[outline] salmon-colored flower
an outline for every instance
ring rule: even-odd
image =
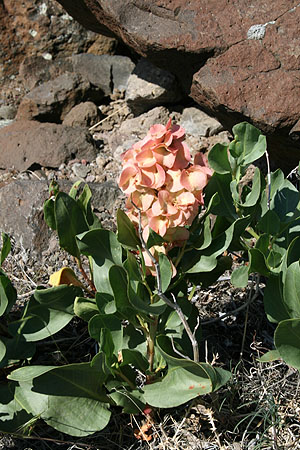
[[[160,250],[167,254],[168,250],[174,246],[179,246],[189,238],[189,232],[187,227],[191,225],[198,213],[199,207],[203,202],[203,190],[212,174],[211,170],[208,166],[207,158],[201,153],[196,154],[192,163],[189,149],[185,141],[185,131],[180,125],[171,125],[171,118],[166,125],[156,124],[152,126],[144,139],[134,144],[132,148],[126,151],[122,156],[123,169],[119,179],[119,186],[127,196],[126,206],[128,216],[138,228],[140,212],[144,240],[147,241],[150,228],[164,238],[165,243]],[[151,261],[145,256],[147,267],[154,267]]]

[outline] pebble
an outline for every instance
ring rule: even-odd
[[[72,170],[75,176],[82,178],[86,178],[86,177],[90,171],[90,167],[89,166],[78,163],[76,163],[72,165]]]

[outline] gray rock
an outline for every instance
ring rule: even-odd
[[[34,164],[38,164],[42,166],[56,168],[71,159],[77,158],[89,161],[95,159],[97,151],[93,140],[88,131],[83,129],[48,123],[41,123],[34,121],[17,121],[12,124],[0,130],[0,167],[5,169],[12,167],[18,170],[25,170],[29,168]]]
[[[89,167],[83,164],[77,163],[76,163],[72,165],[72,170],[75,176],[82,179],[86,178],[87,174],[89,173],[90,169]]]
[[[69,112],[65,117],[63,121],[63,125],[71,126],[76,127],[89,127],[97,122],[98,116],[99,116],[98,111],[99,113],[97,106],[92,102],[82,102],[72,108]]]
[[[90,85],[89,81],[83,79],[77,74],[67,72],[52,80],[38,86],[31,91],[24,97],[19,106],[17,116],[17,120],[38,120],[44,122],[58,122],[64,119],[66,115],[76,104],[85,100],[100,100],[103,96],[102,92],[98,89],[96,89]]]
[[[155,66],[146,59],[140,59],[129,79],[125,98],[127,101],[128,105],[134,114],[137,115],[148,110],[153,107],[163,103],[172,103],[180,101],[182,96],[174,75],[166,71]]]
[[[38,253],[40,253],[48,247],[51,232],[44,221],[43,216],[43,203],[48,197],[48,185],[47,181],[24,180],[16,180],[0,188],[0,231],[4,231],[12,236],[26,249],[31,249]],[[105,209],[112,213],[117,203],[120,193],[117,185],[113,182],[107,182],[100,184],[94,184],[90,185],[93,194],[92,203],[98,210]],[[72,186],[72,182],[66,181],[60,181],[59,183],[61,190],[68,192]]]
[[[17,112],[17,108],[15,106],[7,105],[2,105],[4,106],[0,106],[0,119],[11,120],[15,118]]]
[[[212,136],[218,133],[223,130],[222,125],[215,119],[209,116],[204,112],[194,107],[193,107],[183,109],[182,117],[180,121],[180,125],[185,129],[186,133],[195,136],[206,136],[204,137]]]
[[[124,56],[110,55],[79,54],[72,57],[74,72],[79,74],[93,85],[101,89],[106,95],[110,95],[115,89],[122,90],[126,89],[129,77],[135,66],[133,62],[129,58]]]
[[[136,118],[128,119],[122,122],[120,128],[115,131],[110,135],[109,140],[109,145],[113,152],[117,152],[115,156],[119,158],[120,153],[121,153],[129,148],[136,142],[144,137],[147,133],[149,129],[153,124],[158,123],[166,124],[170,116],[170,113],[168,109],[164,107],[156,107],[146,113],[142,114]]]

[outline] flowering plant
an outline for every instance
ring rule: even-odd
[[[249,164],[266,153],[266,139],[257,129],[246,122],[233,127],[234,140],[229,145],[215,144],[206,158],[200,153],[192,159],[184,138],[184,130],[170,121],[165,125],[154,125],[143,140],[124,153],[122,171],[119,183],[126,195],[127,214],[120,209],[117,214],[117,233],[103,229],[91,206],[91,192],[87,184],[80,193],[76,182],[68,194],[60,191],[56,184],[50,186],[49,198],[44,205],[45,219],[50,228],[56,231],[62,248],[74,257],[79,269],[78,273],[66,267],[50,277],[51,287],[38,287],[28,302],[20,319],[12,321],[9,314],[17,295],[11,283],[1,267],[10,250],[10,239],[4,234],[0,260],[0,315],[5,326],[0,329],[0,368],[18,364],[8,377],[9,389],[5,383],[0,386],[1,430],[15,430],[39,417],[58,430],[74,436],[85,436],[103,428],[109,423],[112,406],[119,406],[127,413],[148,415],[154,407],[175,407],[201,395],[213,392],[228,381],[230,373],[215,363],[200,362],[205,350],[201,344],[201,323],[198,309],[191,300],[197,288],[211,286],[231,265],[231,252],[239,251],[244,262],[232,272],[232,284],[246,288],[249,276],[258,273],[268,279],[264,300],[267,317],[278,324],[275,334],[275,349],[266,359],[281,357],[295,367],[300,368],[299,249],[300,242],[299,223],[300,219],[299,192],[284,176],[280,170],[268,174],[267,182],[257,168],[251,185],[243,186],[240,182]],[[29,365],[37,342],[48,338],[70,323],[74,315],[86,322],[92,344],[88,361],[63,365]],[[20,350],[28,365],[21,361]]]

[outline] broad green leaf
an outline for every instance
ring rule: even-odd
[[[95,299],[80,297],[76,297],[74,304],[74,313],[79,317],[84,320],[88,322],[93,316],[99,313],[99,310],[96,303]]]
[[[24,337],[26,341],[36,341],[44,339],[51,336],[66,326],[72,319],[73,315],[65,312],[50,308],[38,302],[32,296],[27,305],[22,318],[9,324],[9,330],[12,335],[20,334]]]
[[[148,249],[149,249],[153,246],[158,245],[158,246],[162,245],[165,241],[164,240],[160,235],[150,228],[149,231],[149,236],[146,244]]]
[[[266,261],[269,268],[270,268],[272,272],[278,273],[280,270],[280,266],[282,261],[282,257],[281,253],[271,250],[268,256]]]
[[[219,199],[220,201],[211,206],[211,214],[223,216],[236,219],[237,218],[237,214],[233,203],[230,185],[232,178],[230,174],[219,174],[215,172],[210,179],[208,184],[205,189],[205,204],[208,204],[214,195],[218,192]]]
[[[6,258],[10,252],[11,248],[11,242],[9,237],[7,233],[2,232],[1,234],[2,240],[2,246],[0,256],[0,265],[1,267],[3,263]]]
[[[1,341],[5,348],[5,352],[3,356],[2,361],[0,358],[0,368],[5,367],[17,362],[32,358],[34,354],[36,349],[35,344],[31,343],[25,341],[24,337],[21,335],[17,335],[11,338],[1,336]]]
[[[118,358],[118,353],[123,347],[123,327],[120,319],[113,314],[99,314],[94,316],[89,322],[88,326],[89,332],[92,338],[99,342],[101,350],[106,354],[108,353],[115,354]],[[103,330],[108,330],[110,334],[106,333],[103,333]]]
[[[297,261],[288,266],[283,281],[283,295],[284,303],[289,313],[289,318],[300,318],[300,270],[299,261]]]
[[[22,368],[15,371],[10,375],[10,379],[14,379],[20,382],[22,388],[19,392],[19,402],[26,405],[26,409],[41,417],[49,425],[57,430],[73,436],[86,436],[102,429],[107,425],[110,417],[110,412],[107,404],[109,400],[102,390],[102,384],[107,375],[98,369],[91,367],[89,363],[82,363],[56,367],[45,367],[35,366]],[[27,369],[31,369],[30,372],[32,381],[22,382],[22,379],[30,378],[26,375]]]
[[[176,407],[200,395],[206,394],[213,391],[214,387],[213,382],[209,374],[205,364],[197,363],[191,360],[181,359],[177,356],[172,356],[166,352],[166,341],[167,337],[163,336],[159,336],[157,340],[157,346],[163,357],[168,362],[168,370],[166,375],[158,382],[144,386],[144,397],[147,403],[152,406],[165,408]]]
[[[122,263],[122,246],[118,241],[115,234],[113,232],[103,229],[94,229],[77,236],[78,247],[83,255],[92,256],[94,262],[93,266],[94,274],[94,283],[97,291],[110,294],[113,293],[109,278],[109,270],[114,264],[121,265]]]
[[[123,408],[122,411],[123,413],[132,414],[141,414],[146,406],[146,403],[141,392],[137,390],[129,391],[123,386],[116,386],[114,391],[109,394],[109,397],[119,406]]]
[[[256,205],[259,199],[261,192],[261,174],[259,168],[256,168],[255,171],[252,182],[252,187],[250,192],[246,197],[245,201],[242,204],[243,207],[250,207]]]
[[[278,190],[281,188],[284,183],[285,177],[284,179],[284,174],[281,169],[277,169],[276,171],[271,173],[270,178],[271,176],[271,190],[270,194],[271,198],[272,199],[277,191]]]
[[[145,372],[148,370],[149,364],[147,359],[138,351],[131,349],[123,349],[122,352],[122,358],[120,363],[120,367],[130,364],[131,364],[140,371]]]
[[[86,183],[80,195],[79,196],[77,201],[80,206],[85,213],[87,215],[90,211],[90,203],[92,195],[91,191],[88,185]]]
[[[275,236],[280,230],[280,220],[278,216],[274,210],[268,210],[262,217],[259,221],[257,225],[259,230],[264,233]]]
[[[183,270],[187,273],[193,274],[194,273],[209,272],[213,270],[217,265],[217,260],[213,255],[212,257],[203,255],[199,252],[194,252],[191,256],[191,260],[187,259],[189,258],[183,259],[184,268]],[[189,256],[189,254],[186,255]]]
[[[196,237],[195,241],[193,241],[193,247],[199,250],[203,250],[208,247],[211,244],[212,240],[211,227],[211,223],[210,216],[207,216],[203,223],[201,235]]]
[[[287,364],[292,366],[300,370],[300,318],[295,318],[293,319],[285,320],[279,323],[275,332],[274,339],[276,348],[282,358]]]
[[[265,153],[266,149],[266,137],[262,135],[260,131],[252,125],[246,122],[242,122],[234,126],[232,130],[234,137],[235,145],[238,153],[238,164],[244,166],[250,164],[261,157]]]
[[[173,272],[171,264],[168,258],[165,254],[161,253],[159,253],[159,262],[161,278],[161,289],[163,293],[167,290],[170,284],[172,277],[172,272]]]
[[[7,276],[5,275],[1,275],[0,273],[0,316],[4,315],[2,314],[7,314],[15,303],[17,299],[17,293],[11,282]]]
[[[129,251],[127,251],[127,258],[123,265],[123,266],[127,272],[129,277],[131,280],[142,281],[141,271],[141,267],[134,254]]]
[[[208,161],[211,168],[216,172],[220,174],[226,174],[231,173],[231,167],[228,158],[228,146],[220,143],[218,143],[213,146],[208,155]]]
[[[271,209],[275,211],[279,218],[282,223],[286,223],[292,220],[300,199],[300,195],[298,190],[294,187],[292,183],[285,179],[283,184],[279,190],[277,190],[271,202]]]
[[[26,424],[31,422],[34,417],[32,414],[28,414],[24,409],[21,403],[16,400],[15,393],[18,388],[17,384],[13,382],[8,383],[4,383],[0,384],[0,415],[1,419],[0,424],[0,431],[5,432],[17,432],[27,425]]]
[[[105,293],[100,292],[96,292],[96,303],[100,313],[103,314],[112,314],[116,312],[117,311],[113,295]]]
[[[261,251],[265,257],[266,258],[268,257],[270,250],[269,252],[270,237],[267,233],[260,235],[255,244],[255,248]]]
[[[160,315],[166,310],[167,306],[165,302],[161,299],[152,304],[151,305],[149,297],[145,298],[141,295],[141,290],[138,291],[139,283],[134,283],[130,281],[128,288],[128,296],[130,303],[134,309],[140,312],[140,313],[156,315]]]
[[[266,287],[264,291],[264,295],[263,299],[264,303],[264,307],[267,317],[270,322],[276,323],[289,318],[289,312],[283,298],[283,285],[281,280],[282,274],[277,274],[279,276],[271,275],[267,281]]]
[[[271,350],[266,353],[258,359],[261,362],[272,362],[282,358],[281,357],[280,354],[278,350]]]
[[[73,256],[79,258],[80,255],[75,236],[88,230],[88,226],[82,210],[75,200],[65,193],[63,192],[59,192],[56,197],[55,202],[55,217],[60,246]]]
[[[60,311],[72,315],[74,314],[74,301],[76,297],[82,295],[82,289],[77,286],[64,284],[62,285],[53,287],[45,289],[38,287],[35,291],[33,295],[36,301],[45,307]]]
[[[118,208],[117,215],[117,225],[118,235],[117,233],[118,240],[123,246],[128,247],[133,249],[137,249],[141,245],[140,240],[137,234],[137,232],[133,224],[128,217],[125,212]]]
[[[128,278],[127,273],[122,267],[114,265],[110,268],[109,273],[109,279],[112,289],[117,310],[126,320],[134,314],[133,309],[128,297]]]
[[[253,248],[248,251],[249,257],[249,273],[256,272],[257,272],[262,275],[268,277],[270,276],[270,271],[268,266],[266,262],[266,259],[264,255],[260,250],[256,248]]]
[[[222,256],[217,259],[217,265],[214,269],[209,272],[198,273],[193,275],[194,274],[189,274],[188,279],[196,284],[200,284],[205,289],[214,284],[218,279],[226,270],[230,270],[232,265],[232,260],[230,256]]]
[[[231,278],[231,282],[235,287],[242,288],[246,287],[248,283],[249,273],[249,266],[244,265],[235,269],[232,273]]]
[[[48,227],[53,230],[56,230],[57,226],[56,227],[55,210],[55,199],[52,197],[51,197],[44,202],[43,209],[44,215],[44,219]]]

